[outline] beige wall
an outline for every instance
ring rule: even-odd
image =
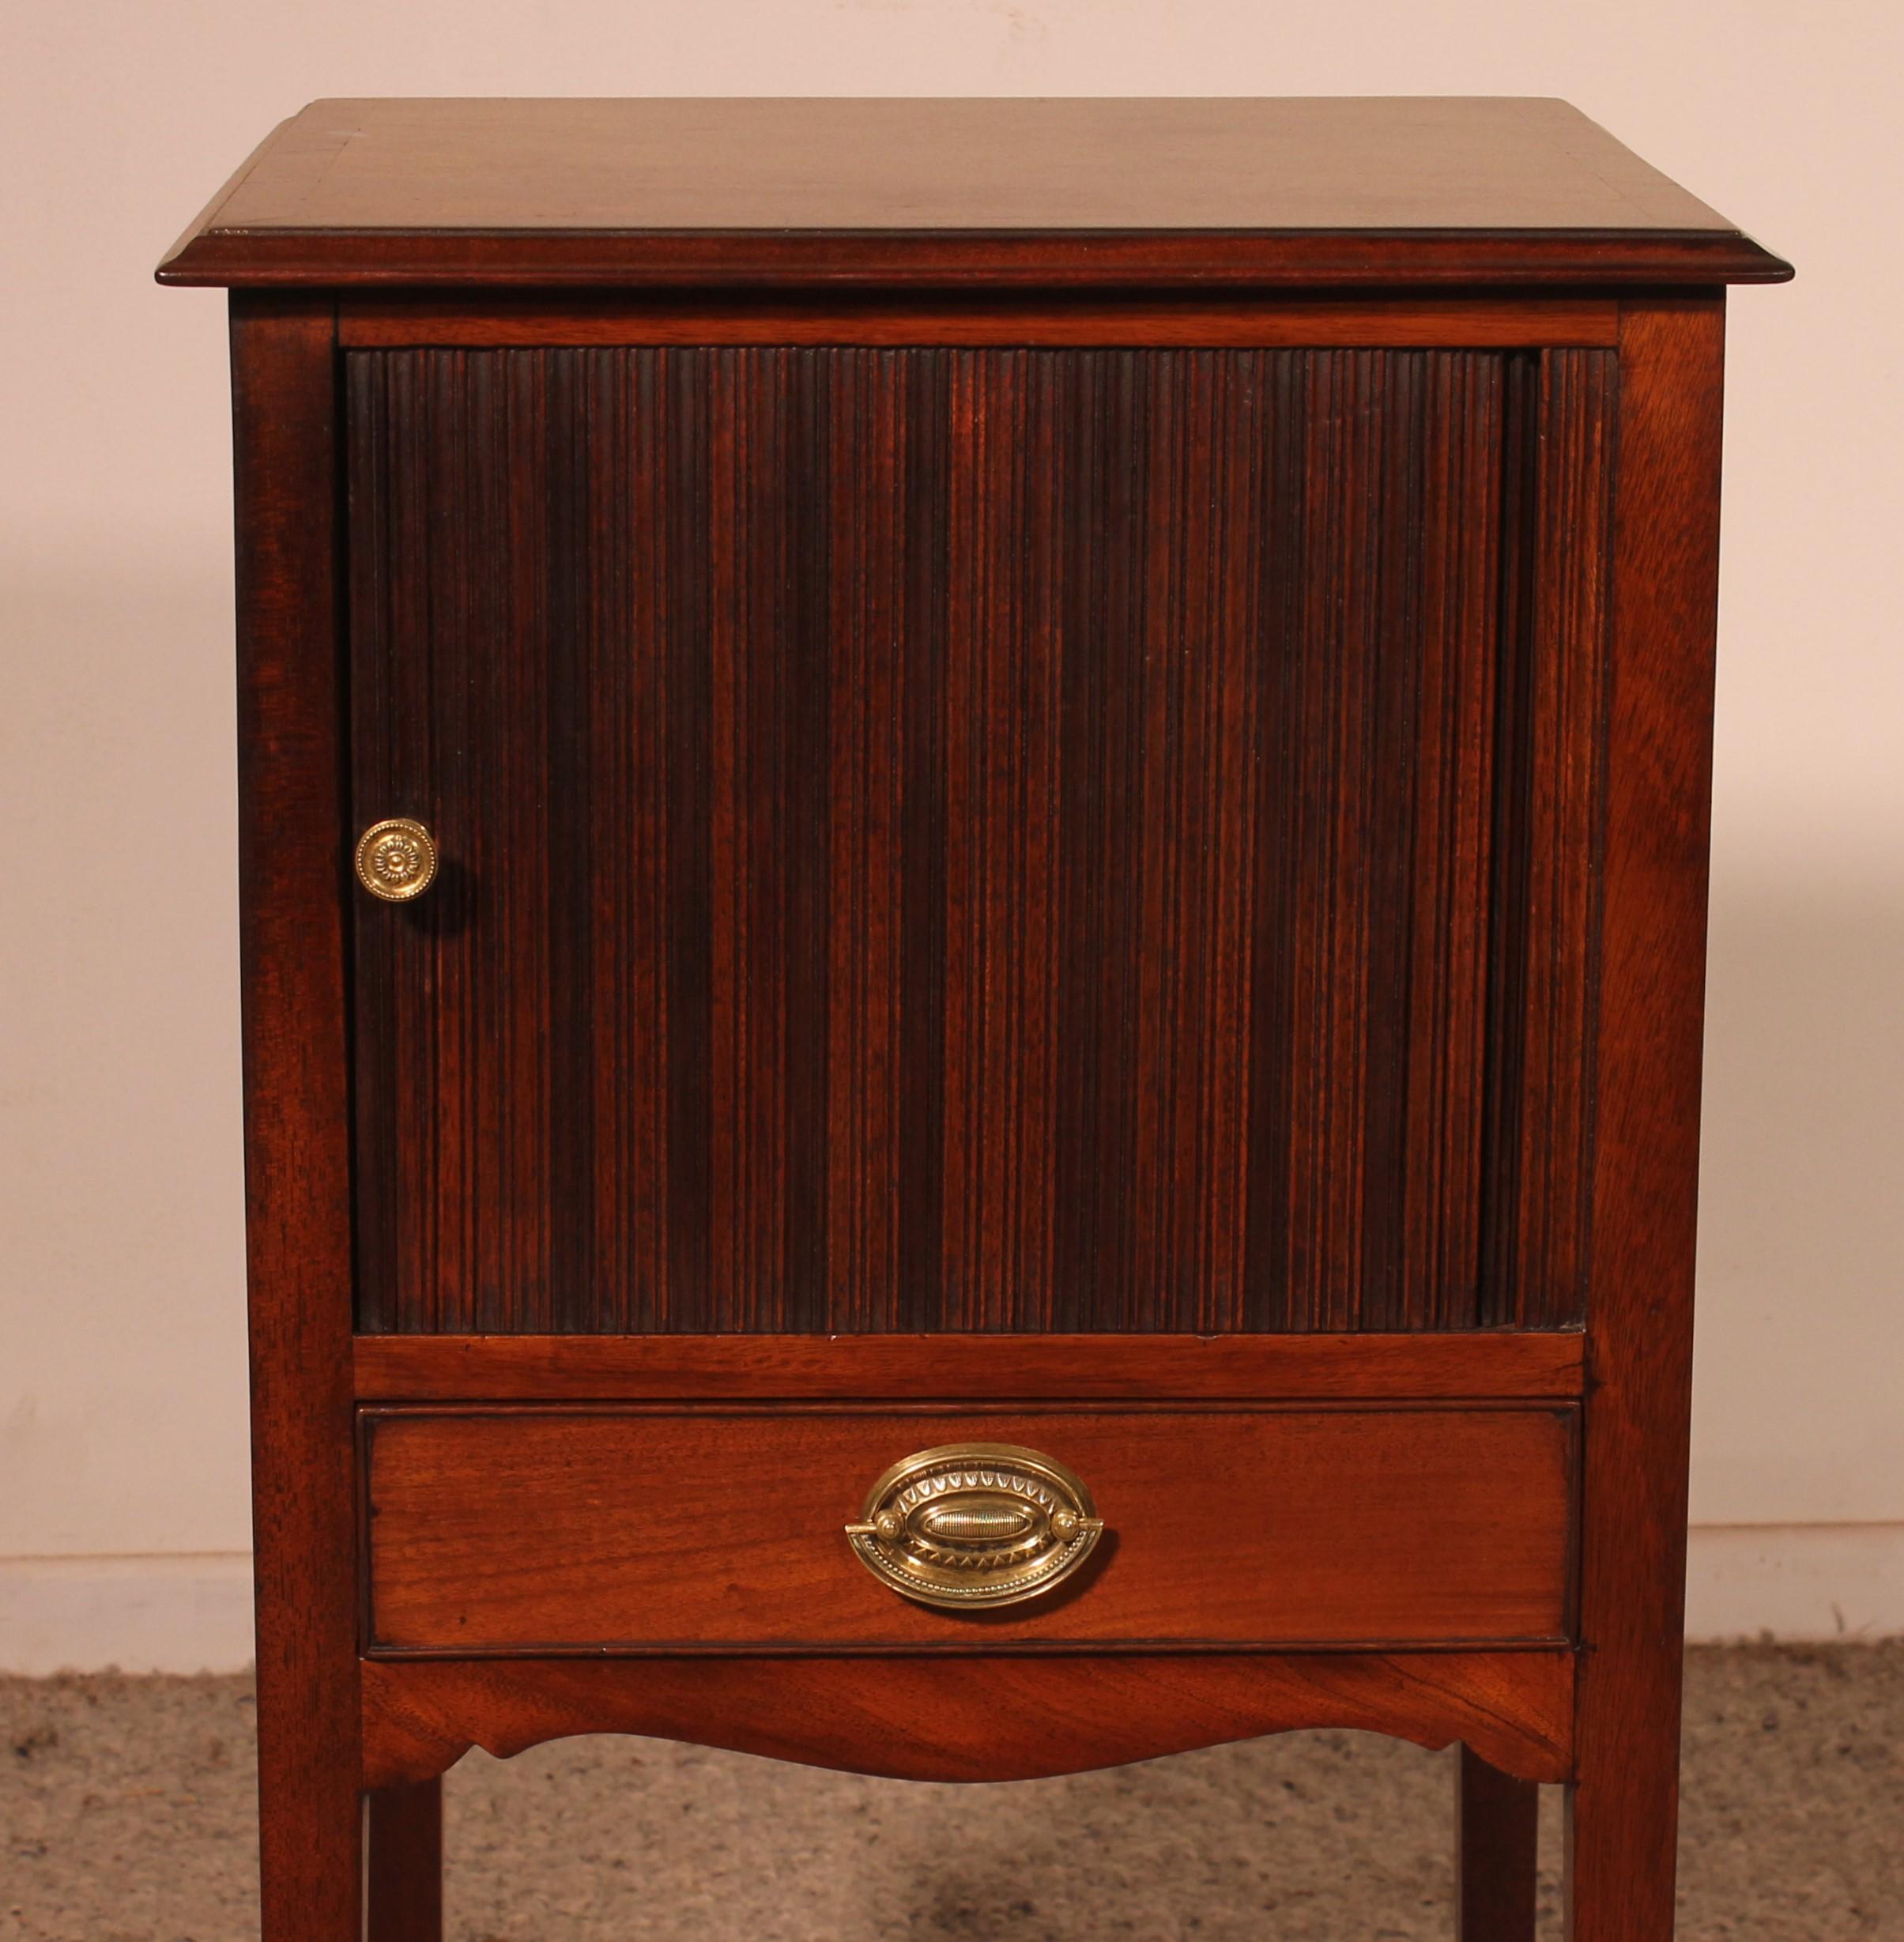
[[[40,5],[15,19],[0,102],[5,356],[0,358],[0,785],[6,854],[0,959],[0,1648],[36,1624],[55,1657],[147,1650],[136,1596],[98,1644],[71,1616],[151,1572],[231,1581],[246,1543],[234,954],[227,449],[221,299],[153,288],[156,257],[268,124],[313,96],[411,92],[1521,92],[1565,95],[1800,266],[1795,287],[1740,293],[1734,302],[1695,1515],[1706,1524],[1863,1528],[1732,1537],[1707,1589],[1713,1624],[1790,1623],[1803,1608],[1904,1623],[1904,798],[1896,588],[1900,494],[1899,253],[1887,231],[1904,186],[1893,113],[1904,40],[1895,0],[1795,8],[1766,1],[1338,0],[1326,8],[1186,0],[695,0],[693,3],[202,0],[199,5]]]

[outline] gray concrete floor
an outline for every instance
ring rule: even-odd
[[[975,1789],[866,1781],[651,1741],[602,1739],[562,1742],[503,1763],[473,1755],[448,1780],[449,1932],[454,1942],[873,1942],[873,1938],[986,1938],[987,1942],[1082,1942],[1106,1936],[1223,1942],[1394,1942],[1450,1936],[1449,1759],[1363,1735],[1295,1735],[1072,1779]],[[12,1942],[232,1942],[254,1934],[251,1695],[243,1680],[105,1677],[0,1681],[0,1934]],[[1816,1942],[1904,1936],[1904,1643],[1876,1647],[1700,1650],[1690,1664],[1682,1850],[1682,1942]],[[1544,1936],[1560,1933],[1551,1874],[1544,1887]],[[1551,1800],[1544,1853],[1559,1851]]]

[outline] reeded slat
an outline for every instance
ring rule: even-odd
[[[1491,854],[1500,575],[1499,534],[1492,521],[1479,522],[1462,549],[1431,548],[1423,554],[1420,590],[1420,704],[1413,841],[1416,912],[1412,936],[1403,941],[1411,999],[1404,1047],[1409,1110],[1401,1149],[1414,1160],[1403,1181],[1405,1235],[1397,1326],[1410,1317],[1456,1327],[1471,1318],[1466,1305],[1481,1246],[1480,1207],[1470,1184],[1479,1177],[1484,1152],[1488,928],[1465,915],[1487,905]],[[1431,368],[1423,441],[1423,530],[1443,530],[1476,502],[1495,503],[1502,488],[1502,370],[1497,362],[1443,360]]]
[[[1516,620],[1502,674],[1506,689],[1502,831],[1495,892],[1500,934],[1493,953],[1497,986],[1491,1035],[1493,1113],[1482,1320],[1485,1325],[1551,1326],[1578,1321],[1585,1306],[1592,994],[1598,918],[1594,902],[1612,538],[1612,428],[1619,365],[1613,353],[1578,350],[1554,353],[1518,374],[1521,394],[1510,413],[1510,445],[1520,444],[1510,477],[1505,539],[1517,559]]]
[[[1404,1329],[1563,1320],[1578,1311],[1578,1234],[1534,1164],[1560,1121],[1578,1141],[1585,1107],[1557,1032],[1582,1028],[1586,935],[1582,884],[1526,884],[1522,809],[1495,801],[1496,760],[1558,841],[1586,811],[1579,721],[1597,609],[1521,593],[1605,489],[1597,439],[1610,361],[1594,353],[745,347],[381,351],[349,353],[355,816],[415,813],[439,834],[447,867],[430,897],[356,915],[361,1322],[381,1332]],[[1503,890],[1540,907],[1491,922],[1499,850]],[[1526,1109],[1497,1083],[1503,1059],[1533,1073]],[[1521,631],[1496,699],[1501,614]]]

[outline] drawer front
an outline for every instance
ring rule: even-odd
[[[364,1411],[369,1652],[457,1655],[703,1650],[1413,1646],[1553,1642],[1568,1638],[1578,1409],[1555,1407],[1045,1408],[1000,1412],[895,1409],[384,1408]],[[967,1442],[1029,1448],[1072,1471],[1088,1490],[1106,1533],[1076,1572],[1034,1599],[981,1612],[938,1609],[890,1590],[860,1561],[846,1534],[880,1474],[918,1450]]]
[[[1612,355],[1603,351],[599,348],[349,353],[352,826],[418,817],[441,847],[437,881],[414,903],[353,905],[360,1322],[370,1332],[1237,1331],[1544,1327],[1578,1314],[1581,1039],[1597,572]]]

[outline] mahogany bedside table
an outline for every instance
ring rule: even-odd
[[[230,286],[237,487],[242,884],[265,1936],[409,1942],[439,1933],[439,1774],[463,1752],[602,1730],[661,1735],[881,1774],[980,1782],[1066,1772],[1298,1727],[1366,1727],[1461,1753],[1461,1934],[1495,1942],[1532,1934],[1536,1784],[1567,1784],[1575,1942],[1653,1942],[1671,1935],[1725,285],[1784,279],[1788,268],[1558,102],[1370,101],[319,102],[278,129],[162,266],[162,281]]]

